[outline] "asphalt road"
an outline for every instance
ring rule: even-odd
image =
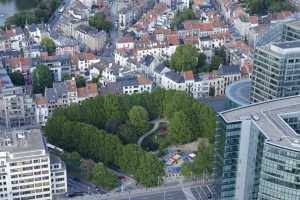
[[[182,191],[173,191],[171,192],[165,192],[153,194],[151,194],[137,197],[125,198],[119,200],[187,200],[187,199]]]

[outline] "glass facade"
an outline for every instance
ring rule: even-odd
[[[285,148],[276,146],[271,143],[253,122],[249,130],[244,130],[243,127],[242,122],[226,123],[222,117],[218,117],[215,148],[215,165],[214,174],[216,178],[220,195],[220,199],[225,200],[236,200],[237,191],[239,190],[237,186],[239,181],[239,159],[241,155],[240,142],[241,144],[241,134],[247,134],[256,132],[257,138],[251,138],[250,145],[251,152],[248,153],[249,159],[256,163],[249,169],[253,175],[245,181],[250,185],[246,190],[248,200],[272,200],[276,199],[285,200],[293,200],[300,199],[300,152],[295,151]],[[293,115],[284,115],[284,117],[291,116]]]
[[[300,152],[298,152],[283,148],[275,146],[271,144],[266,143],[263,152],[263,156],[261,168],[260,182],[259,187],[258,199],[263,200],[279,199],[290,200],[300,199]]]
[[[254,61],[252,78],[251,99],[252,102],[260,102],[275,99],[281,97],[286,97],[300,94],[300,51],[295,52],[286,54],[281,54],[281,52],[276,52],[272,50],[267,46],[256,48],[254,57]]]
[[[216,144],[215,142],[216,150],[216,160],[215,175],[218,181],[222,176],[222,180],[218,183],[220,183],[219,188],[221,196],[221,199],[225,199],[227,200],[234,199],[235,188],[236,180],[237,164],[239,148],[239,143],[241,123],[234,123],[226,124],[220,117],[218,120],[216,136]]]
[[[300,113],[298,112],[296,113],[290,113],[282,115],[282,119],[298,134],[300,134]]]

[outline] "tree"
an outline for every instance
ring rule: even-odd
[[[53,75],[51,71],[49,70],[47,66],[43,65],[38,65],[34,71],[33,70],[32,81],[33,89],[33,93],[44,93],[45,88],[48,87],[48,88],[52,87],[53,79]]]
[[[196,175],[201,175],[206,172],[210,173],[212,172],[213,164],[213,154],[214,148],[212,144],[208,144],[200,143],[199,148],[198,146],[198,151],[193,163],[192,170],[195,174]]]
[[[47,37],[44,37],[41,42],[41,45],[45,47],[46,48],[48,53],[50,56],[54,54],[56,50],[56,46],[54,42],[51,38]]]
[[[111,30],[112,26],[112,23],[106,20],[106,18],[104,14],[99,12],[98,11],[95,15],[90,17],[89,20],[89,25],[98,29],[99,30],[103,30],[107,31],[107,32]]]
[[[99,75],[97,76],[92,78],[92,83],[96,83],[97,84],[98,83],[101,76]]]
[[[117,176],[115,175],[106,168],[103,164],[104,163],[98,163],[93,167],[92,174],[92,180],[97,186],[101,186],[106,188],[109,189],[113,188],[117,186],[118,182]]]
[[[22,73],[18,71],[17,71],[10,73],[9,76],[12,82],[15,86],[21,86],[25,85],[25,79]]]
[[[85,87],[86,86],[86,82],[84,77],[80,76],[79,76],[75,78],[77,88]]]
[[[190,163],[184,163],[181,168],[181,175],[186,176],[184,177],[188,177],[192,176],[192,172],[191,168]]]
[[[165,147],[172,143],[179,144],[189,142],[199,137],[207,138],[209,142],[213,143],[216,118],[214,111],[210,108],[182,92],[157,88],[151,93],[115,96],[111,95],[101,96],[84,101],[80,104],[73,105],[63,108],[57,109],[48,120],[44,129],[48,140],[50,143],[62,148],[68,152],[77,152],[83,157],[108,166],[114,166],[132,176],[141,184],[148,186],[154,186],[162,183],[161,178],[164,174],[164,165],[157,156],[149,152],[144,151],[140,146],[130,143],[135,143],[139,135],[144,132],[138,130],[135,126],[140,127],[140,122],[136,124],[135,120],[139,121],[143,117],[142,124],[147,121],[149,116],[153,119],[160,117],[168,118],[170,122],[168,129],[169,133],[166,144],[159,144],[159,148]],[[129,114],[135,116],[130,118],[128,114],[134,110],[140,111]],[[149,112],[148,118],[145,112]]]
[[[184,9],[183,11],[179,11],[177,12],[175,17],[171,25],[173,29],[174,28],[182,28],[182,22],[186,21],[184,20],[189,20],[196,19],[195,12],[194,14],[193,9],[189,8]]]
[[[72,79],[71,75],[67,74],[64,74],[62,78],[63,81],[67,80],[71,80]]]
[[[215,87],[211,86],[210,88],[209,86],[209,96],[214,97],[215,95]]]
[[[264,15],[268,13],[269,12],[277,12],[289,10],[293,10],[292,6],[290,5],[288,1],[276,0],[246,0],[246,4],[248,9],[249,9],[252,14]]]
[[[69,153],[65,152],[63,155],[63,159],[66,163],[68,167],[75,169],[78,169],[80,167],[81,161],[81,157],[79,153],[77,152],[73,152]]]
[[[206,63],[206,59],[207,59],[206,55],[204,53],[200,53],[198,57],[198,65],[197,63],[198,67],[198,68],[202,68]]]
[[[127,124],[123,124],[120,126],[117,134],[124,144],[129,144],[136,143],[138,139],[141,135],[139,131],[131,125],[128,122]]]
[[[178,111],[180,112],[175,112],[174,115],[170,121],[170,135],[173,142],[177,144],[183,144],[191,141],[192,137],[191,125],[186,114],[182,111]]]
[[[129,119],[129,123],[134,127],[140,130],[146,130],[148,128],[148,124],[149,116],[147,110],[141,106],[133,106],[130,110],[128,114]]]
[[[4,25],[9,27],[13,25],[17,26],[21,26],[23,27],[27,24],[46,22],[48,22],[49,19],[52,14],[55,10],[57,8],[61,5],[62,0],[17,0],[16,6],[20,11],[16,13],[12,16],[7,18]]]
[[[222,63],[223,65],[223,58],[217,55],[215,55],[212,57],[211,68],[210,66],[210,71],[215,70],[217,70]]]
[[[198,69],[196,69],[198,62],[198,57],[199,55],[197,49],[193,46],[189,44],[185,45],[181,45],[177,47],[175,52],[171,57],[171,64],[170,62],[171,68],[172,68],[180,72],[182,71],[193,70],[194,72]]]

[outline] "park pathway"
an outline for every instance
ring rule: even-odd
[[[153,128],[149,131],[147,132],[139,138],[137,143],[140,147],[144,139],[152,134],[159,129],[159,124],[162,123],[168,123],[168,120],[164,119],[156,119],[152,121],[149,122],[152,124],[154,124]]]

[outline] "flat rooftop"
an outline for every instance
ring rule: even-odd
[[[300,96],[292,96],[294,97],[289,97],[250,105],[233,109],[226,111],[220,113],[220,116],[228,123],[236,122],[240,122],[246,119],[252,120],[261,131],[267,138],[267,142],[281,147],[286,148],[293,150],[300,151],[300,135],[285,122],[283,115],[295,113],[300,113]]]
[[[299,20],[295,20],[295,21],[288,22],[287,25],[296,29],[300,29],[300,21]]]
[[[300,41],[291,41],[287,42],[282,42],[272,44],[280,48],[284,49],[299,48],[300,46]]]
[[[0,152],[8,152],[12,154],[17,154],[13,157],[15,158],[27,156],[33,156],[43,154],[43,151],[46,150],[45,144],[40,129],[32,129],[30,130],[18,130],[10,132],[6,132],[2,130],[0,130]]]
[[[250,96],[251,84],[251,80],[249,79],[245,80],[242,80],[234,82],[227,87],[225,91],[226,98],[227,98],[231,101],[241,106],[245,106],[250,104]]]

